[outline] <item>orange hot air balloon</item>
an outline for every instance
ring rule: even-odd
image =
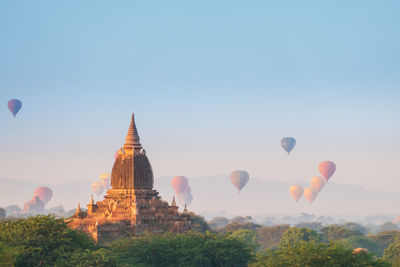
[[[312,188],[313,188],[318,192],[320,192],[325,185],[325,181],[324,178],[317,176],[316,176],[312,178],[310,183]]]
[[[43,186],[44,187],[39,187],[34,190],[34,196],[38,196],[40,200],[46,204],[49,202],[52,197],[53,193],[51,189]]]
[[[311,203],[313,202],[316,197],[318,193],[315,189],[311,187],[308,187],[304,189],[304,197]]]
[[[289,190],[289,191],[291,195],[295,200],[297,202],[302,195],[304,190],[302,186],[298,185],[292,185]]]
[[[92,182],[91,189],[96,196],[100,196],[103,192],[104,191],[104,187],[98,182],[94,182],[93,184]]]
[[[319,170],[320,174],[324,177],[327,182],[334,173],[336,169],[336,166],[334,162],[330,161],[324,161],[319,164]]]
[[[187,191],[188,186],[189,187],[188,183],[188,179],[186,177],[182,176],[174,176],[171,182],[172,186],[177,194],[179,194]]]

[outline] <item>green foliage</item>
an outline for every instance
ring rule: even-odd
[[[190,213],[191,223],[192,229],[196,231],[198,231],[204,233],[207,231],[211,230],[210,226],[208,224],[205,219],[201,216],[197,215],[193,213]]]
[[[365,235],[366,234],[370,231],[365,227],[359,224],[350,222],[348,222],[344,224],[343,227],[349,230],[354,232],[358,232]]]
[[[278,246],[282,238],[283,233],[287,230],[289,229],[289,225],[279,225],[275,226],[258,228],[257,231],[257,239],[260,246],[260,249],[273,248]]]
[[[80,249],[93,248],[94,244],[93,240],[88,237],[84,233],[70,229],[63,219],[59,219],[52,216],[38,216],[25,219],[21,219],[13,221],[4,221],[0,223],[0,241],[10,247],[8,254],[14,256],[16,266],[35,266],[39,264],[43,266],[49,266],[58,258],[63,257]],[[9,252],[13,250],[16,254]]]
[[[366,252],[355,253],[351,250],[347,249],[341,245],[336,243],[321,243],[300,241],[293,243],[288,243],[281,246],[277,251],[267,250],[257,255],[256,262],[249,265],[251,267],[287,267],[285,266],[302,267],[306,266],[313,267],[340,267],[344,266],[353,267],[363,267],[367,266],[388,267],[389,265],[384,261],[375,259],[372,255]]]
[[[92,239],[82,232],[70,229],[63,219],[59,219],[52,216],[38,216],[25,219],[0,221],[0,266],[53,266],[57,267],[90,266],[108,267],[149,266],[205,266],[254,266],[319,266],[323,267],[338,266],[374,266],[383,267],[389,265],[382,260],[376,259],[372,254],[365,252],[354,253],[352,249],[360,247],[367,248],[369,252],[383,253],[385,248],[384,258],[395,266],[400,266],[399,260],[400,250],[400,233],[396,231],[387,232],[365,236],[358,231],[352,230],[337,226],[324,227],[324,234],[332,239],[340,239],[335,243],[321,243],[323,237],[315,231],[306,228],[290,227],[286,225],[262,228],[251,222],[251,218],[238,217],[234,225],[239,228],[224,234],[192,232],[184,234],[174,234],[170,233],[162,235],[148,233],[137,237],[120,239],[103,247],[95,245]],[[195,222],[206,229],[207,225],[202,217],[196,217]],[[273,248],[259,253],[254,257],[260,243],[262,247],[269,247]],[[358,228],[357,225],[346,225],[351,228]]]
[[[345,239],[340,240],[339,242],[344,245],[350,249],[363,248],[369,250],[367,251],[376,255],[379,251],[380,248],[378,244],[372,240],[367,237],[363,236],[357,236],[359,235],[355,236],[352,236]]]
[[[301,222],[297,224],[296,223],[295,227],[300,228],[307,228],[318,232],[319,231],[323,228],[322,224],[319,222]]]
[[[245,229],[240,229],[238,230],[237,230],[228,234],[227,236],[231,238],[233,238],[241,240],[247,244],[250,247],[254,249],[256,249],[260,246],[259,245],[257,241],[257,232],[253,230]]]
[[[288,229],[283,233],[282,238],[280,244],[280,246],[286,246],[289,244],[294,244],[302,241],[309,242],[313,241],[318,242],[321,240],[321,236],[315,231],[307,228],[301,228],[293,227]]]
[[[347,238],[353,236],[360,236],[364,235],[361,232],[350,230],[347,228],[342,226],[336,225],[332,225],[322,228],[321,230],[323,234],[323,238],[327,241],[332,240],[337,240]]]
[[[22,252],[24,248],[21,246],[14,247],[12,246],[7,245],[5,242],[0,242],[0,267],[7,266],[13,266],[14,263],[18,255]]]
[[[66,257],[59,257],[53,264],[53,266],[58,267],[84,267],[88,266],[105,267],[114,267],[118,266],[116,257],[109,248],[99,248],[101,249],[93,250],[89,249],[83,250],[78,250],[73,253],[71,253]]]
[[[400,267],[400,243],[396,242],[389,245],[385,250],[383,256],[384,259],[392,264],[393,267]]]
[[[224,233],[226,233],[231,232],[242,229],[256,230],[262,226],[251,222],[240,223],[236,222],[234,223],[230,223],[224,227],[216,230],[219,232]]]
[[[385,249],[392,243],[396,242],[400,237],[400,232],[396,231],[386,231],[376,234],[367,236],[368,239],[377,244],[377,250],[372,252],[375,252],[376,256],[381,257],[382,257]]]
[[[199,233],[155,235],[149,234],[135,238],[118,240],[110,245],[119,262],[123,266],[130,266],[134,265],[145,266],[242,266],[246,266],[252,257],[252,250],[246,243],[239,239],[222,235],[208,232],[204,234]]]

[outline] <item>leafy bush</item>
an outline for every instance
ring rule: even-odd
[[[162,235],[149,234],[135,238],[121,239],[109,245],[118,259],[119,263],[124,266],[130,266],[134,265],[145,266],[213,266],[247,266],[248,262],[252,259],[252,250],[246,243],[239,239],[230,237],[224,235],[207,232],[207,233],[168,234]]]
[[[362,236],[364,235],[360,232],[351,230],[346,227],[337,225],[330,225],[321,229],[323,236],[324,240],[327,241],[332,240],[330,241],[337,240],[347,238],[353,236]]]
[[[351,267],[364,267],[368,266],[387,267],[390,265],[382,260],[376,259],[370,254],[363,251],[359,253],[352,253],[354,252],[337,243],[317,243],[314,241],[309,242],[301,241],[292,243],[287,243],[275,251],[267,250],[257,255],[256,262],[250,264],[249,267],[284,267],[288,266],[299,267],[307,266],[330,267],[340,267],[344,266]]]
[[[283,233],[282,238],[280,244],[280,246],[284,246],[302,241],[309,242],[313,241],[318,242],[321,240],[321,236],[315,231],[307,228],[301,228],[293,227],[288,229]]]
[[[397,242],[389,245],[387,249],[385,249],[383,256],[384,259],[392,264],[392,267],[400,267],[400,243],[398,243]]]
[[[40,264],[42,266],[51,266],[57,259],[65,257],[78,251],[84,249],[94,249],[94,241],[82,232],[76,231],[69,228],[63,219],[56,218],[53,216],[37,216],[24,219],[20,219],[12,221],[4,221],[0,223],[0,241],[3,245],[3,251],[7,251],[7,255],[15,260],[15,266],[36,266]],[[6,249],[3,244],[8,244]]]
[[[289,225],[279,225],[275,226],[258,228],[257,231],[257,238],[258,242],[260,245],[260,249],[273,248],[278,246],[282,238],[283,233],[289,229]]]

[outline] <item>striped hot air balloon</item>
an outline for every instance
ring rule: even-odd
[[[239,190],[239,194],[241,191],[248,182],[249,180],[249,175],[246,171],[242,170],[236,170],[231,173],[230,177],[232,184]]]

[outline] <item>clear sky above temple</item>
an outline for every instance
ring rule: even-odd
[[[134,111],[141,142],[152,164],[156,178],[161,175],[185,175],[191,177],[228,173],[235,169],[247,169],[251,176],[287,181],[306,180],[317,174],[317,164],[323,160],[334,160],[337,165],[336,182],[362,185],[370,189],[394,190],[400,186],[397,170],[399,164],[400,106],[399,1],[130,1],[8,1],[0,1],[0,102],[3,106],[0,110],[0,177],[48,183],[62,183],[79,180],[95,180],[101,172],[111,172],[114,153],[124,142],[131,115]],[[295,136],[298,144],[289,158],[280,147],[280,139],[285,136]],[[8,100],[15,97],[23,100],[23,108],[14,120],[5,106]]]

